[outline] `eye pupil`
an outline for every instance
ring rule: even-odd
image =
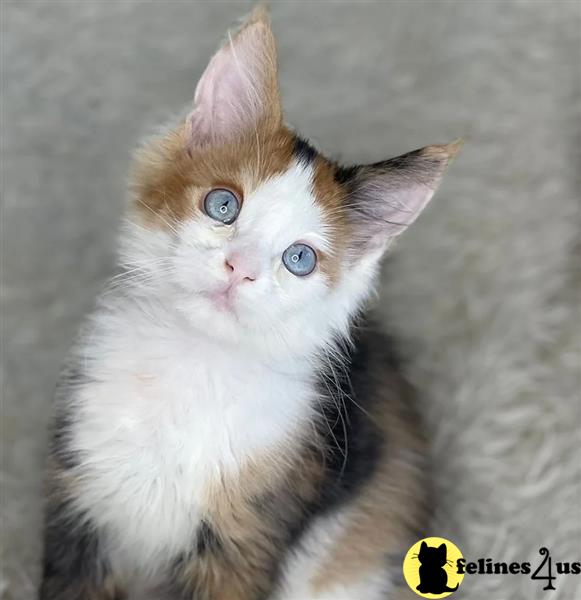
[[[282,256],[282,261],[287,270],[294,275],[302,277],[311,273],[315,268],[317,260],[315,251],[308,245],[300,243],[296,243],[286,249]]]
[[[219,209],[222,214],[226,214],[228,212],[228,208],[226,204],[223,205],[219,208],[221,209]]]

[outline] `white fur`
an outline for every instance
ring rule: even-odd
[[[274,600],[386,600],[386,593],[392,588],[386,568],[380,571],[362,572],[359,577],[347,584],[336,584],[324,590],[317,589],[314,582],[320,568],[328,564],[350,516],[350,510],[347,508],[332,516],[318,518],[310,527],[308,532],[290,558],[285,568],[280,591]]]
[[[245,460],[258,457],[288,443],[306,427],[318,402],[313,380],[313,360],[332,345],[334,337],[344,334],[350,317],[368,292],[375,269],[373,262],[365,261],[345,271],[337,287],[331,287],[320,270],[305,278],[293,277],[280,262],[283,250],[299,239],[318,249],[329,250],[325,221],[311,194],[311,169],[294,163],[287,172],[268,181],[246,196],[237,222],[229,228],[206,217],[184,223],[179,230],[153,232],[129,221],[121,252],[125,263],[138,265],[138,274],[105,296],[79,351],[90,381],[74,399],[76,406],[72,446],[83,458],[78,506],[105,532],[118,569],[150,573],[192,546],[199,523],[203,493],[210,479],[222,471],[233,475]],[[225,279],[224,259],[233,248],[252,253],[261,264],[257,281],[241,283],[234,304],[235,315],[223,310],[201,292],[211,291]]]
[[[425,400],[439,500],[436,530],[457,543],[466,557],[491,556],[498,560],[538,559],[539,544],[549,547],[555,560],[579,556],[581,521],[579,350],[580,338],[578,256],[579,166],[576,156],[581,105],[578,91],[579,3],[529,2],[353,3],[332,11],[327,3],[272,2],[281,38],[286,111],[299,128],[348,160],[377,159],[426,143],[466,135],[466,144],[436,199],[403,239],[385,276],[382,303],[389,307],[389,329],[397,341],[411,339],[410,374]],[[42,470],[51,391],[81,314],[93,305],[95,289],[109,272],[111,239],[117,218],[122,169],[138,123],[152,121],[167,107],[179,106],[222,28],[241,12],[240,3],[83,2],[4,2],[7,30],[3,36],[3,185],[4,351],[2,430],[2,527],[0,535],[0,597],[4,600],[34,600],[42,541]],[[543,582],[508,576],[473,576],[448,600],[481,599],[573,600],[581,597],[579,577],[559,577],[556,592],[542,591]]]
[[[275,372],[270,365],[259,362],[253,354],[234,352],[180,327],[177,319],[173,327],[167,314],[144,313],[140,306],[128,304],[97,325],[97,335],[104,337],[101,341],[93,340],[89,357],[93,364],[88,373],[100,381],[85,388],[77,400],[79,407],[73,446],[86,454],[83,489],[79,502],[99,525],[106,527],[118,547],[143,566],[174,557],[177,552],[188,549],[194,540],[202,494],[209,478],[221,471],[234,472],[245,458],[267,452],[290,437],[309,415],[312,391],[305,373],[293,365]]]

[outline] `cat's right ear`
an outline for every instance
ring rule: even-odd
[[[426,542],[424,541],[422,541],[420,551],[423,551],[427,549],[428,547]]]
[[[234,141],[242,134],[262,127],[277,128],[283,121],[277,77],[277,57],[275,40],[265,7],[257,7],[236,34],[229,34],[227,40],[210,61],[197,86],[194,99],[194,107],[187,119],[188,150],[195,150],[210,145],[219,145]]]

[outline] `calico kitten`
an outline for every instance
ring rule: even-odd
[[[98,600],[160,598],[200,600],[374,600],[399,594],[401,558],[425,520],[425,451],[411,391],[401,377],[387,340],[359,318],[375,283],[380,261],[391,241],[411,224],[429,201],[458,145],[431,146],[372,165],[344,167],[326,158],[284,124],[280,104],[275,43],[266,14],[258,9],[213,57],[197,86],[192,113],[166,133],[147,142],[136,154],[127,219],[119,248],[122,275],[111,284],[87,325],[59,387],[50,460],[42,600]]]

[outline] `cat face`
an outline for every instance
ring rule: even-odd
[[[391,240],[413,222],[433,194],[449,158],[457,151],[457,145],[433,146],[373,165],[344,168],[322,156],[283,123],[277,80],[275,43],[265,12],[255,11],[243,28],[214,56],[197,86],[192,113],[172,131],[147,142],[137,153],[132,178],[132,203],[122,253],[128,267],[142,270],[143,291],[154,292],[196,327],[220,338],[262,346],[274,351],[297,353],[329,343],[344,332],[371,290],[380,259]]]

